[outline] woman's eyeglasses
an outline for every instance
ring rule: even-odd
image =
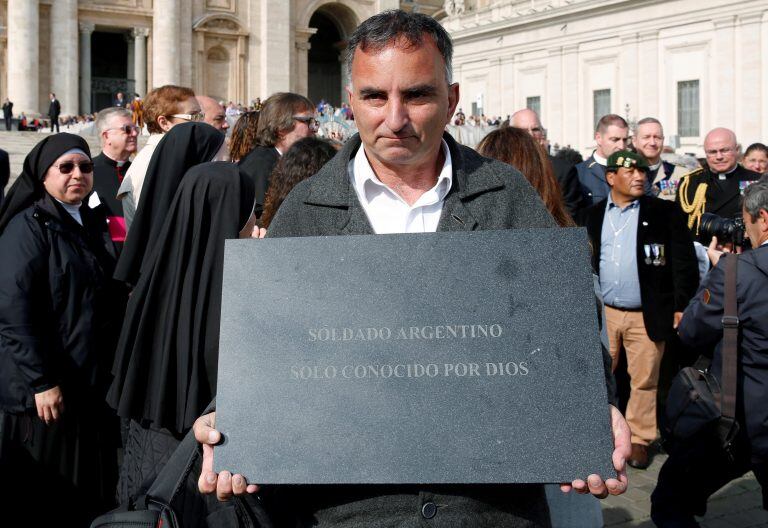
[[[94,168],[94,164],[90,161],[82,162],[78,163],[67,161],[54,166],[58,169],[60,173],[65,175],[70,174],[74,169],[76,165],[79,169],[82,174],[89,174],[93,172]]]
[[[189,113],[185,114],[176,114],[168,115],[165,117],[182,119],[193,122],[198,122],[203,121],[205,117],[203,113],[194,113],[192,114]]]

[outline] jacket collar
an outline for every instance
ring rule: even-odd
[[[347,141],[341,151],[329,162],[320,171],[311,181],[309,192],[305,203],[315,205],[334,207],[350,207],[354,205],[361,207],[351,184],[347,170],[348,163],[359,149],[361,142],[359,134],[355,135]],[[495,173],[486,178],[470,178],[471,173],[480,165],[475,163],[469,163],[461,148],[447,132],[442,135],[450,150],[453,166],[453,185],[445,199],[446,204],[454,194],[460,201],[488,191],[504,187],[504,180]]]

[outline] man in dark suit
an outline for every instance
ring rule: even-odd
[[[620,116],[613,114],[609,114],[602,117],[597,123],[595,133],[596,148],[591,156],[571,169],[571,177],[577,178],[581,188],[582,207],[588,207],[607,198],[610,188],[606,180],[606,160],[612,154],[627,147],[629,140],[629,128],[627,122]]]
[[[50,120],[51,128],[51,132],[53,132],[55,126],[56,132],[60,132],[59,125],[59,117],[61,112],[61,108],[60,103],[56,97],[54,93],[50,93],[50,103],[48,112],[48,116]]]
[[[565,160],[548,155],[563,197],[564,204],[570,215],[575,218],[581,207],[581,191],[577,174],[571,171],[573,166]],[[515,112],[511,117],[510,125],[527,131],[544,149],[548,149],[545,131],[536,112],[527,108]]]
[[[746,187],[751,183],[760,179],[761,175],[744,168],[738,163],[739,149],[736,136],[730,129],[716,128],[708,133],[704,141],[704,147],[708,168],[697,169],[682,178],[678,191],[676,200],[682,210],[688,217],[688,226],[703,245],[709,245],[710,241],[699,235],[699,225],[702,213],[712,213],[725,218],[735,218],[741,215],[740,198]]]
[[[4,102],[2,107],[5,121],[6,129],[8,131],[10,131],[12,127],[13,104],[7,97]]]
[[[747,236],[753,249],[739,255],[736,283],[737,314],[739,324],[736,413],[740,429],[732,444],[730,458],[711,434],[706,431],[674,446],[660,472],[657,486],[652,495],[651,518],[659,528],[698,527],[693,515],[704,516],[709,496],[726,484],[752,470],[762,486],[763,508],[768,505],[768,386],[768,180],[750,185],[744,192],[742,215]],[[723,324],[725,289],[725,260],[735,258],[710,249],[710,257],[714,265],[685,311],[679,329],[680,339],[687,345],[701,349],[715,348],[712,364],[712,375],[721,380]]]
[[[255,213],[258,219],[262,213],[271,173],[280,158],[290,147],[297,140],[314,135],[317,129],[317,122],[314,117],[314,105],[306,97],[293,93],[275,93],[264,102],[259,117],[256,139],[257,146],[239,162],[240,169],[252,178],[256,186],[256,199]]]
[[[10,170],[9,157],[8,153],[4,150],[0,149],[0,205],[1,207],[4,199],[4,191],[9,181],[10,177]]]
[[[617,365],[622,344],[626,351],[628,372],[631,377],[631,387],[626,416],[632,432],[632,454],[627,463],[639,468],[648,467],[648,447],[656,438],[656,396],[660,367],[666,340],[672,336],[685,308],[698,286],[698,266],[692,239],[682,216],[672,203],[645,195],[647,162],[641,155],[627,150],[612,153],[607,160],[606,178],[611,190],[608,197],[584,211],[583,219],[588,231],[593,252],[593,268],[598,275],[605,308],[606,324],[614,370]]]

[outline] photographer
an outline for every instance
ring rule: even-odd
[[[660,472],[658,483],[652,495],[652,519],[658,527],[698,527],[693,515],[703,516],[709,496],[730,481],[752,470],[763,488],[763,507],[768,509],[768,397],[768,277],[768,181],[750,185],[745,191],[742,211],[744,229],[753,249],[740,255],[736,286],[739,327],[738,369],[736,401],[736,416],[740,429],[733,443],[729,456],[720,446],[716,437],[707,430],[675,446]],[[725,289],[725,264],[717,260],[736,258],[727,251],[718,254],[713,245],[709,254],[715,257],[712,268],[684,313],[679,329],[680,339],[688,346],[703,348],[716,345],[710,373],[721,381],[723,324]]]

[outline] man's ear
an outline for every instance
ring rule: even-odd
[[[447,118],[448,122],[452,118],[458,104],[460,97],[460,90],[459,83],[457,82],[452,84],[448,88],[448,93],[449,105]]]
[[[616,173],[616,172],[611,171],[607,171],[606,174],[606,182],[610,185],[608,186],[613,187],[615,179]]]

